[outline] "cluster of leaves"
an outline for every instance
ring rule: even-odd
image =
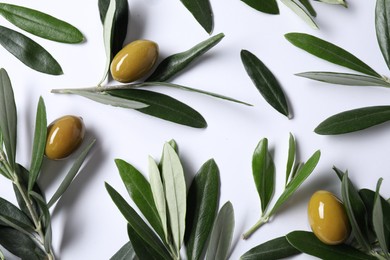
[[[322,59],[355,71],[361,74],[316,71],[300,73],[296,75],[318,81],[336,84],[354,86],[373,86],[390,87],[390,83],[388,78],[381,75],[365,63],[349,52],[331,43],[311,35],[299,33],[289,33],[284,36],[294,45]],[[384,105],[382,106],[376,106],[359,108],[339,113],[328,118],[318,125],[315,129],[316,133],[324,135],[331,135],[342,134],[362,130],[385,122],[390,120],[390,106]],[[377,0],[376,4],[375,19],[375,23],[377,39],[382,53],[388,67],[390,68],[390,14],[387,0]]]
[[[309,176],[313,171],[318,163],[320,158],[320,151],[317,151],[308,159],[306,163],[296,161],[296,144],[295,139],[291,133],[290,135],[288,156],[286,168],[286,176],[285,187],[283,192],[270,210],[268,208],[274,194],[275,184],[275,166],[272,157],[268,148],[268,140],[265,138],[260,141],[253,154],[252,165],[253,176],[257,191],[259,195],[261,204],[261,216],[258,222],[246,232],[242,235],[244,239],[249,238],[252,234],[268,221],[295,192],[300,186]]]
[[[197,44],[186,51],[172,55],[162,60],[153,73],[146,79],[142,82],[109,86],[102,86],[102,83],[106,80],[109,73],[109,68],[112,57],[121,47],[127,32],[127,18],[128,6],[126,0],[99,0],[100,13],[103,21],[104,41],[107,55],[106,64],[103,76],[101,80],[96,87],[91,88],[71,89],[58,89],[51,91],[55,93],[74,94],[79,95],[100,103],[137,110],[142,113],[187,126],[198,128],[203,128],[207,127],[207,123],[201,114],[189,106],[167,95],[153,91],[137,88],[146,87],[159,86],[170,87],[193,92],[205,94],[218,98],[247,105],[249,104],[221,95],[176,84],[170,83],[169,80],[182,71],[201,56],[221,41],[224,36],[223,32]]]
[[[20,6],[4,3],[0,3],[0,15],[19,28],[27,32],[42,38],[63,43],[79,43],[83,41],[84,37],[78,29],[68,23],[49,15],[36,10]],[[37,71],[53,75],[58,75],[63,74],[62,68],[49,52],[40,45],[28,37],[16,31],[0,25],[0,43],[4,48],[29,67]]]
[[[116,190],[106,183],[106,189],[116,205],[128,222],[127,228],[130,241],[123,246],[111,259],[153,259],[181,259],[180,252],[184,242],[188,259],[227,259],[229,255],[234,228],[234,212],[231,202],[224,203],[218,214],[220,186],[220,176],[218,167],[213,159],[208,160],[201,168],[194,178],[187,193],[184,172],[177,151],[177,145],[173,140],[164,145],[161,161],[158,165],[153,158],[149,157],[149,181],[136,168],[122,160],[117,159],[116,163],[123,182],[131,198],[150,225],[147,224]]]
[[[54,255],[51,244],[52,233],[51,226],[51,218],[49,210],[60,198],[69,186],[78,172],[94,142],[93,140],[80,154],[56,191],[47,203],[44,193],[38,186],[38,180],[42,173],[41,169],[44,161],[44,151],[46,143],[47,129],[46,109],[43,99],[40,98],[37,109],[35,129],[31,162],[29,170],[16,162],[17,122],[17,113],[13,91],[11,83],[7,73],[4,69],[0,69],[0,174],[12,182],[18,206],[13,204],[5,199],[0,197],[0,245],[15,255],[23,259],[54,259]],[[0,259],[4,259],[3,254],[0,249]]]
[[[304,253],[324,259],[338,259],[342,257],[345,259],[390,259],[389,249],[390,247],[390,203],[380,196],[380,187],[383,179],[378,180],[377,186],[375,191],[368,189],[357,190],[347,174],[334,167],[334,169],[341,181],[341,190],[342,198],[352,229],[352,237],[351,242],[339,245],[327,245],[320,241],[312,232],[302,231],[293,231],[285,236],[274,239],[253,248],[244,254],[241,258],[242,260],[261,259],[280,259],[302,253]]]

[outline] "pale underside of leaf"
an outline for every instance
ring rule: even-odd
[[[328,83],[341,85],[356,86],[375,86],[390,87],[390,83],[385,80],[385,79],[377,77],[367,75],[363,75],[346,73],[326,72],[315,71],[311,72],[307,72],[295,74],[298,76],[303,77],[310,79]]]
[[[318,27],[313,18],[308,11],[307,11],[294,0],[279,0],[288,7],[294,12],[306,23],[311,27],[314,29],[318,29]]]
[[[375,19],[375,25],[377,38],[380,49],[388,67],[389,69],[390,67],[390,4],[388,0],[378,0],[377,2],[376,0]]]

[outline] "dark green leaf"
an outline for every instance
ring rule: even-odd
[[[7,154],[8,160],[7,160],[11,165],[11,167],[15,168],[16,142],[17,140],[17,114],[16,107],[13,90],[11,84],[10,79],[5,69],[0,69],[0,128],[2,132],[2,136]],[[1,36],[0,39],[1,42]]]
[[[390,39],[390,10],[389,1],[385,0],[377,0],[376,2],[375,19],[375,23],[377,39],[383,56],[386,62],[388,67],[390,68],[390,43],[389,45]]]
[[[287,185],[290,180],[294,176],[291,176],[292,174],[294,163],[296,159],[296,144],[294,136],[290,133],[289,138],[289,145],[287,162],[286,169],[286,173],[285,186]]]
[[[299,4],[297,0],[279,0],[283,3],[289,8],[296,14],[305,22],[314,29],[318,29],[318,27],[310,13],[303,7]]]
[[[187,254],[189,260],[201,259],[206,243],[207,242],[213,226],[215,218],[217,214],[219,198],[220,180],[218,167],[214,160],[210,159],[200,169],[192,182],[188,193],[185,242]]]
[[[184,69],[190,64],[209,50],[221,41],[224,36],[223,32],[211,37],[206,40],[199,43],[188,50],[180,53],[174,54],[166,58],[161,62],[153,73],[146,81],[151,82],[165,82],[177,74]]]
[[[383,180],[383,178],[379,179],[377,184],[374,202],[373,212],[372,214],[373,224],[374,230],[378,240],[380,247],[385,255],[385,259],[390,259],[389,251],[386,240],[388,235],[384,221],[384,212],[382,208],[382,204],[380,195],[379,193],[381,184]]]
[[[286,236],[289,243],[302,252],[326,260],[342,259],[355,260],[373,260],[377,258],[366,254],[352,247],[345,244],[337,245],[327,245],[321,242],[313,233],[305,231],[293,231]]]
[[[142,90],[136,90],[120,90],[108,91],[109,94],[114,96],[119,97],[130,100],[139,101],[149,105],[149,106],[145,108],[137,109],[137,111],[169,121],[188,126],[198,128],[204,128],[208,126],[204,118],[196,111],[190,107],[183,103],[169,96],[159,93],[150,91]]]
[[[131,243],[131,241],[129,241],[120,248],[110,259],[111,260],[134,260],[136,257],[136,255],[133,247]]]
[[[37,36],[51,40],[59,42],[68,43],[79,43],[83,41],[84,37],[80,31],[76,28],[68,23],[58,19],[54,17],[39,11],[20,6],[3,3],[0,3],[0,14],[10,22],[22,29]]]
[[[31,163],[30,170],[28,185],[28,190],[31,191],[38,178],[43,160],[46,143],[47,131],[47,125],[46,110],[43,98],[40,97],[36,114],[36,119],[34,139],[33,146]]]
[[[205,29],[207,33],[211,34],[213,29],[214,24],[213,23],[213,14],[211,6],[209,0],[181,0],[181,1],[184,5],[192,14],[201,26]]]
[[[41,46],[29,38],[20,33],[2,26],[0,26],[0,44],[12,54],[27,66],[37,71],[53,75],[57,75],[64,74],[60,66],[56,60],[52,56],[49,52],[48,52]]]
[[[276,0],[240,0],[245,3],[251,7],[259,11],[270,14],[279,14],[279,10],[278,5]]]
[[[284,115],[288,117],[290,116],[287,102],[285,96],[281,87],[279,83],[275,77],[272,73],[255,55],[250,52],[246,50],[241,50],[241,59],[244,66],[249,76],[258,90],[267,102],[279,112]]]
[[[105,185],[108,192],[113,201],[126,219],[131,228],[144,242],[144,243],[148,245],[149,250],[152,250],[157,252],[160,258],[160,259],[169,260],[171,259],[169,254],[167,250],[157,236],[142,219],[136,212],[123,198],[118,192],[107,183]],[[135,249],[136,249],[136,245],[132,242]]]
[[[253,248],[240,257],[240,260],[274,260],[289,257],[302,253],[294,247],[287,241],[286,237],[280,237],[268,241]]]
[[[234,210],[232,205],[228,200],[223,206],[219,212],[211,234],[210,239],[210,243],[207,251],[206,260],[213,260],[217,259],[224,260],[228,259],[229,254],[233,235],[234,231],[235,222],[234,215]]]
[[[258,144],[253,154],[252,161],[252,172],[256,187],[261,203],[261,207],[263,214],[267,208],[269,203],[272,198],[274,192],[275,184],[275,166],[272,158],[268,150],[268,140],[264,137]]]
[[[33,224],[29,217],[14,205],[6,200],[0,197],[0,225],[4,225],[9,226],[7,223],[9,222],[28,232],[33,232],[34,228],[35,229]]]
[[[135,259],[156,260],[160,260],[161,258],[160,254],[157,251],[150,247],[147,242],[142,239],[132,227],[128,223],[127,227],[128,231],[128,235],[132,244],[133,249],[135,254],[137,258]]]
[[[158,213],[149,182],[146,179],[136,168],[124,161],[116,158],[115,162],[120,174],[122,180],[130,196],[139,209],[145,217],[156,232],[161,238],[165,237],[160,218]]]
[[[329,42],[323,40],[314,36],[302,33],[289,33],[285,35],[287,40],[297,47],[302,49],[320,58],[347,68],[369,75],[376,77],[380,77],[380,75],[362,61],[352,54],[341,48]]]
[[[332,135],[343,134],[357,131],[365,129],[385,122],[390,120],[390,106],[374,106],[372,107],[367,107],[355,109],[339,113],[328,118],[321,123],[316,127],[314,131],[318,134],[325,135]]]
[[[313,7],[310,1],[308,0],[299,0],[299,1],[306,9],[309,13],[311,15],[314,17],[316,16],[316,12]]]
[[[123,44],[126,38],[128,26],[129,8],[127,0],[116,0],[116,9],[114,17],[114,29],[112,39],[112,56],[113,56],[122,49]],[[101,20],[103,24],[104,22],[110,1],[110,0],[99,0],[98,3]]]

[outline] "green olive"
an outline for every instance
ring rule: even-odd
[[[47,158],[55,160],[62,159],[68,156],[79,147],[82,142],[84,138],[85,132],[85,128],[84,123],[81,117],[71,116],[73,115],[69,115],[58,118],[54,121],[48,126],[47,133],[47,140],[45,150],[45,154]]]
[[[111,74],[114,80],[124,83],[127,83],[135,81],[141,78],[150,72],[157,60],[158,56],[158,45],[154,42],[147,40],[137,40],[132,42],[127,45],[121,50],[116,54],[111,63]]]
[[[309,201],[308,210],[308,216],[311,228],[316,237],[324,243],[330,245],[342,244],[350,235],[351,229],[349,221],[343,203],[333,194],[330,192],[321,190],[314,193]]]

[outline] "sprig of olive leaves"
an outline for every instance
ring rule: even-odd
[[[327,245],[320,241],[312,232],[302,231],[294,231],[284,236],[268,241],[253,248],[240,257],[241,260],[267,259],[280,259],[303,253],[308,254],[323,259],[337,259],[341,257],[345,259],[361,260],[366,259],[379,259],[381,260],[390,259],[389,249],[390,247],[390,203],[380,196],[380,187],[382,182],[382,178],[379,179],[375,191],[367,189],[356,190],[347,173],[342,172],[334,166],[334,170],[342,182],[341,187],[342,198],[352,227],[352,242],[339,245]]]
[[[313,55],[325,60],[360,73],[361,74],[316,71],[300,73],[295,75],[315,80],[328,83],[352,86],[377,86],[389,88],[390,82],[387,77],[381,75],[354,55],[344,49],[324,40],[311,35],[300,33],[289,33],[285,35],[287,40],[297,47],[302,49]],[[331,135],[342,134],[362,130],[385,122],[390,120],[390,106],[384,105],[380,106],[365,107],[342,112],[332,116],[325,120],[316,127],[314,131],[319,134],[326,135]],[[390,14],[387,0],[377,0],[375,12],[375,24],[378,43],[387,66],[390,68]]]
[[[280,208],[295,192],[314,170],[320,159],[320,150],[316,151],[305,163],[298,162],[296,158],[296,142],[294,136],[290,133],[289,142],[289,148],[286,169],[286,176],[285,189],[275,203],[272,209],[268,209],[271,200],[274,194],[275,184],[275,166],[271,155],[268,149],[268,139],[266,138],[261,139],[256,148],[253,155],[252,164],[253,177],[260,200],[261,204],[261,216],[258,222],[253,225],[248,231],[243,234],[243,240],[248,238],[263,225],[267,223],[271,217],[275,215]]]
[[[42,12],[32,9],[20,6],[4,3],[0,3],[0,15],[14,25],[27,32],[42,38],[63,43],[69,43],[73,44],[82,42],[84,38],[83,34],[76,28],[70,24]],[[13,55],[27,66],[37,71],[53,75],[58,75],[63,74],[62,68],[49,52],[40,45],[25,35],[4,26],[0,26],[0,44]]]
[[[4,69],[0,69],[0,174],[13,183],[14,191],[18,205],[15,205],[5,199],[0,197],[0,244],[10,252],[15,255],[23,259],[55,259],[51,243],[52,237],[50,207],[54,205],[60,198],[72,182],[87,156],[95,141],[90,142],[80,154],[66,175],[61,184],[47,204],[44,192],[39,188],[38,181],[40,176],[45,173],[42,172],[42,165],[44,162],[44,150],[46,142],[47,130],[46,108],[42,97],[38,103],[36,117],[34,138],[30,169],[26,169],[16,161],[17,126],[17,111],[11,82],[7,73]],[[0,252],[0,259],[5,257]]]
[[[150,225],[150,228],[137,213],[115,189],[106,182],[106,189],[116,205],[128,222],[128,235],[130,240],[110,259],[114,260],[123,259],[133,259],[137,256],[141,259],[181,259],[180,252],[184,242],[187,253],[187,259],[201,259],[205,255],[207,260],[219,259],[223,260],[228,258],[234,229],[234,212],[231,202],[225,203],[218,213],[219,204],[220,178],[218,166],[213,159],[208,160],[201,168],[194,178],[187,195],[184,172],[178,154],[176,141],[172,140],[164,145],[162,157],[159,164],[149,155],[149,181],[134,166],[120,159],[115,160],[122,180],[131,198]]]

